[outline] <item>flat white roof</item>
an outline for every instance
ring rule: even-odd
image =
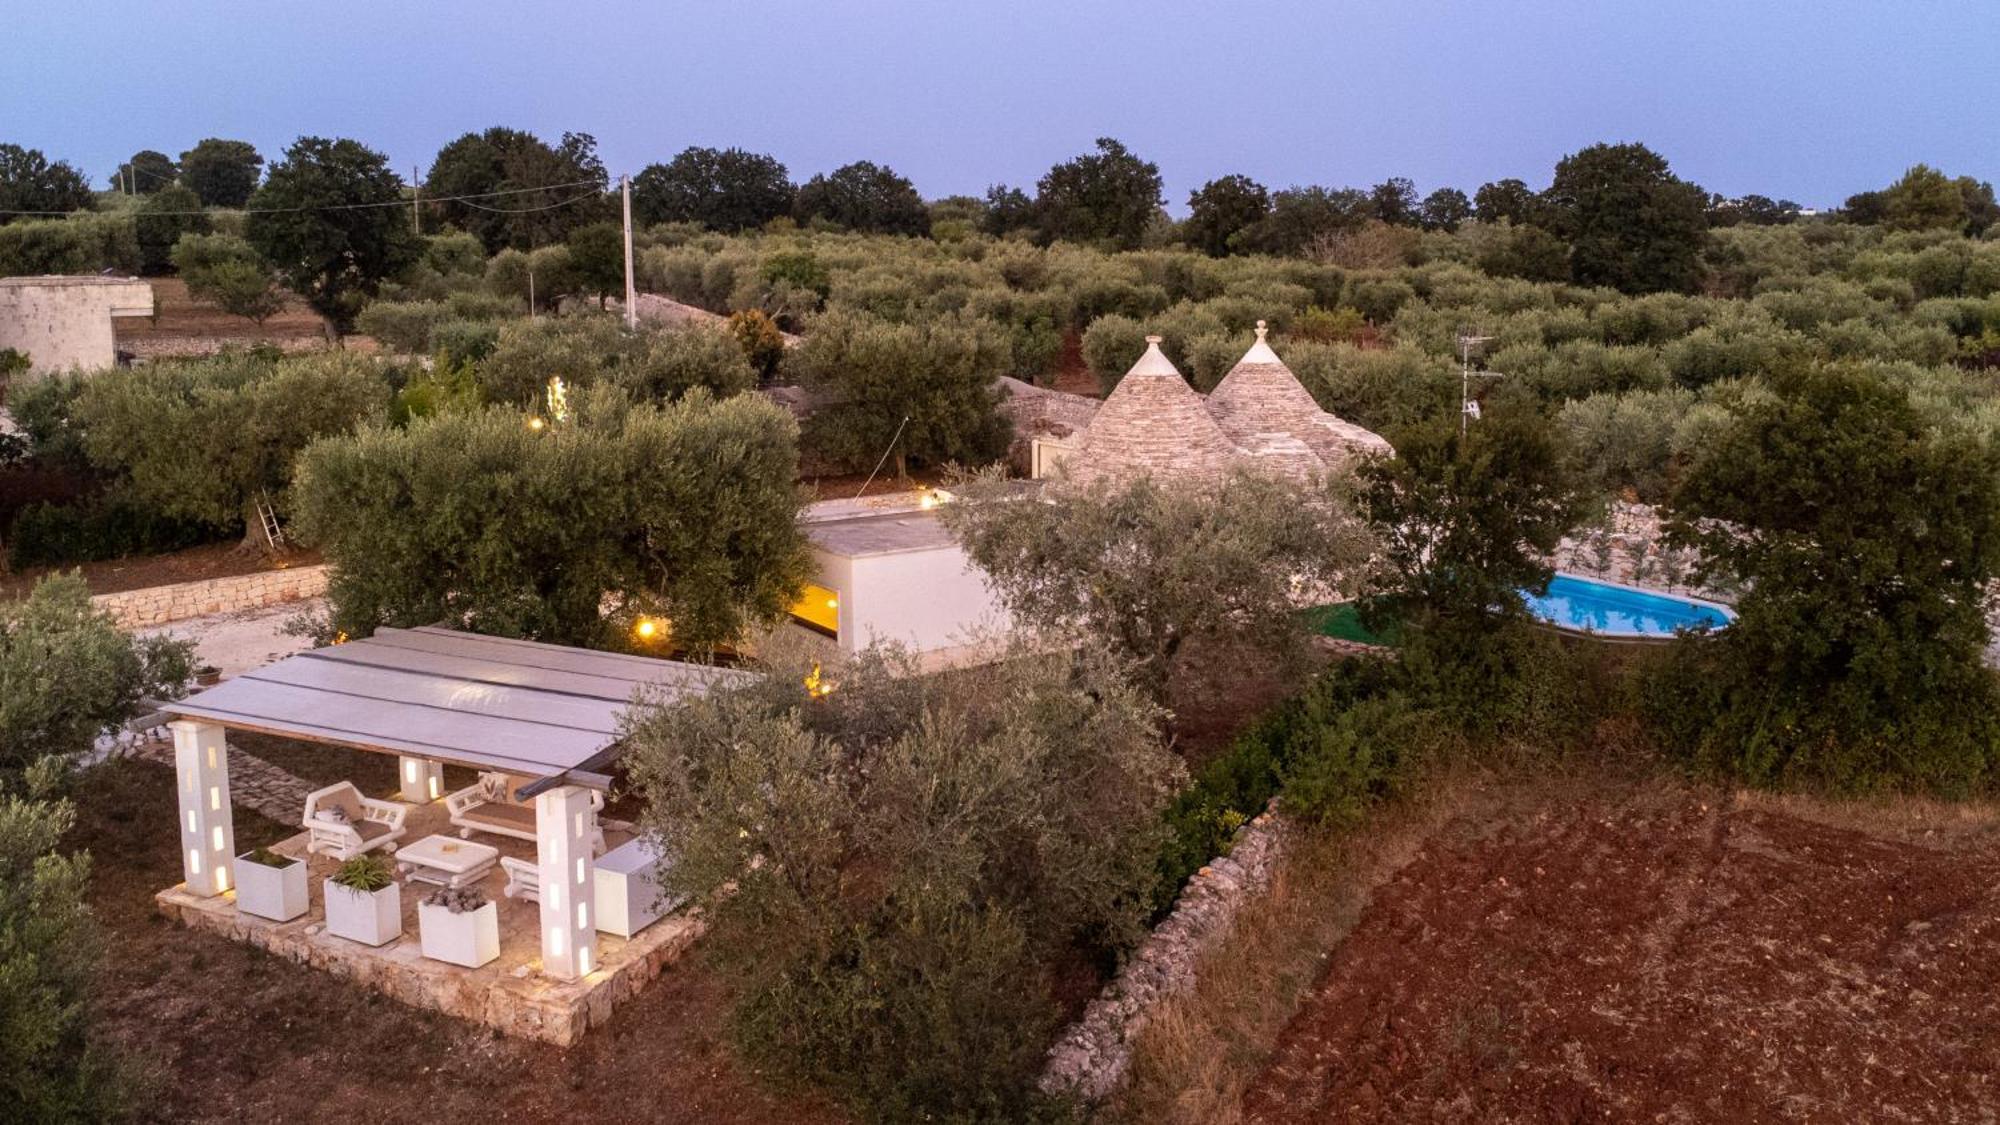
[[[620,717],[639,694],[670,701],[749,679],[749,673],[680,662],[427,628],[379,630],[371,637],[296,654],[164,707],[167,714],[248,730],[374,751],[402,754],[532,778],[565,778],[573,783],[602,787],[601,771],[615,756]]]

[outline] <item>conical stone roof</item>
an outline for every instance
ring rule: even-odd
[[[1206,401],[1210,411],[1227,434],[1239,444],[1248,446],[1258,435],[1283,434],[1299,439],[1329,464],[1346,455],[1337,433],[1320,423],[1329,417],[1267,343],[1265,322],[1258,322],[1254,344],[1223,378]]]
[[[1106,479],[1118,484],[1143,475],[1162,482],[1211,483],[1221,478],[1238,452],[1203,401],[1159,348],[1161,337],[1148,336],[1147,349],[1095,413],[1077,451],[1066,462],[1071,480],[1083,485]]]

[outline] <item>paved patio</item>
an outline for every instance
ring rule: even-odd
[[[503,1034],[570,1046],[590,1027],[603,1025],[616,1005],[637,993],[683,953],[702,932],[700,919],[679,913],[663,917],[628,940],[606,933],[598,934],[598,960],[593,971],[574,980],[561,980],[542,974],[537,904],[503,897],[505,874],[497,867],[476,885],[498,906],[500,957],[479,970],[423,958],[419,950],[417,907],[432,886],[400,877],[404,935],[382,946],[371,947],[326,933],[324,927],[323,881],[339,864],[325,855],[308,858],[309,911],[291,922],[275,922],[237,911],[235,890],[209,897],[190,894],[183,883],[156,893],[159,910],[184,924],[267,949],[274,954],[351,979],[403,1002],[488,1026]],[[457,836],[441,800],[410,808],[406,844],[433,833]],[[474,838],[512,857],[534,860],[534,842],[480,833]],[[292,857],[306,857],[307,834],[300,832],[272,849]],[[607,827],[607,845],[615,847],[631,835]]]

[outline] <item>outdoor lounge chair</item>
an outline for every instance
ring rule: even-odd
[[[367,798],[350,782],[343,781],[311,793],[305,801],[303,825],[309,832],[308,853],[325,854],[344,861],[376,848],[391,852],[404,834],[408,806],[395,802]]]
[[[540,900],[540,869],[536,862],[503,855],[498,862],[508,877],[502,894],[508,898],[515,898],[538,904]]]
[[[476,831],[531,841],[537,840],[535,806],[513,800],[511,792],[516,780],[505,773],[483,772],[476,784],[448,795],[446,801],[450,824],[459,828],[460,837],[468,838]],[[602,824],[595,826],[594,850],[600,853],[604,849]],[[590,797],[593,811],[602,810],[603,795],[593,790]]]

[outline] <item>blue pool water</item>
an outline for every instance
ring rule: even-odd
[[[1640,638],[1667,638],[1679,631],[1705,625],[1715,628],[1725,627],[1734,617],[1733,612],[1718,606],[1669,595],[1643,592],[1564,574],[1555,576],[1544,596],[1527,595],[1527,606],[1533,615],[1561,628],[1588,632],[1607,637]]]

